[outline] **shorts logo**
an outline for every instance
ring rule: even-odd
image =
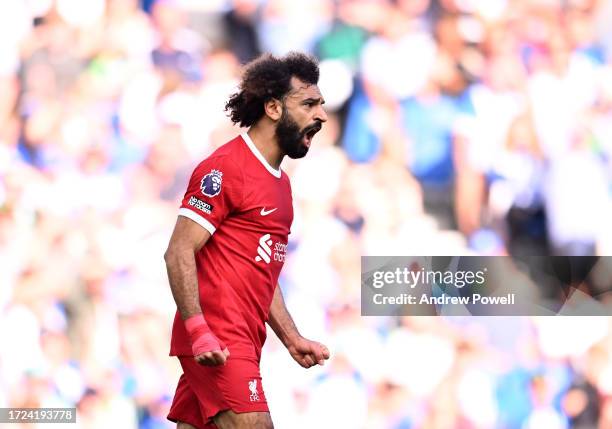
[[[260,400],[259,395],[257,391],[257,379],[254,379],[250,381],[249,380],[248,385],[249,389],[251,393],[250,396],[250,400],[251,402],[255,402]]]
[[[205,202],[193,196],[191,196],[188,202],[188,204],[201,211],[207,214],[211,214],[213,207],[212,205]]]
[[[255,257],[255,261],[260,262],[258,261],[264,260],[268,264],[270,263],[271,259],[272,250],[270,246],[271,246],[273,242],[270,238],[270,234],[264,234],[259,240],[259,245],[257,249],[258,254],[259,255]]]
[[[201,183],[201,189],[203,194],[210,197],[213,197],[219,194],[221,190],[222,180],[222,172],[214,169],[202,178]]]

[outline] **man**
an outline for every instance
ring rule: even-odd
[[[306,155],[314,137],[328,118],[322,106],[324,101],[317,86],[319,72],[317,62],[304,54],[293,53],[281,58],[262,56],[247,65],[238,92],[230,97],[226,107],[232,121],[250,129],[222,146],[196,167],[189,183],[165,257],[171,290],[178,309],[173,325],[171,353],[179,358],[183,371],[168,418],[178,423],[178,429],[231,428],[273,428],[259,372],[261,350],[266,336],[265,321],[269,324],[296,361],[306,369],[329,358],[329,351],[324,345],[301,337],[287,310],[277,281],[284,261],[293,213],[289,178],[279,167],[284,157],[300,158]]]

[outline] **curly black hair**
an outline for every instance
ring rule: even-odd
[[[319,79],[319,70],[318,61],[313,57],[299,52],[292,52],[281,58],[268,54],[264,54],[249,63],[245,67],[239,87],[239,91],[231,95],[225,106],[225,110],[233,123],[238,123],[242,127],[249,127],[258,121],[264,114],[264,104],[272,98],[282,100],[291,91],[291,77],[295,77],[308,84],[317,84]]]

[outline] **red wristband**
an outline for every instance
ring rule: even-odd
[[[216,337],[210,329],[202,313],[187,318],[184,322],[187,331],[190,337],[194,356],[200,355],[200,354],[217,350],[221,351],[221,350],[225,349],[225,345]]]

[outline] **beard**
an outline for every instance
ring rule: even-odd
[[[289,114],[286,108],[283,108],[282,114],[275,131],[275,135],[279,144],[280,149],[288,156],[293,159],[298,159],[304,157],[307,153],[310,147],[303,143],[304,137],[311,132],[310,140],[314,134],[321,129],[321,124],[318,120],[313,124],[308,126],[301,130],[298,125]]]

